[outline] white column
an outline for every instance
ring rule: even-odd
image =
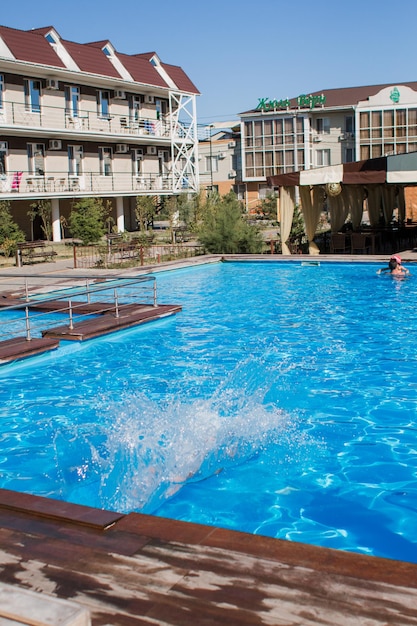
[[[116,220],[117,228],[118,232],[124,232],[125,228],[124,214],[123,201],[123,197],[117,197],[116,200]]]
[[[59,207],[59,200],[60,199],[56,198],[51,199],[52,217],[52,238],[53,242],[60,242],[61,240],[60,214]]]

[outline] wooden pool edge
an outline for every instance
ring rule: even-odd
[[[43,520],[52,524],[76,526],[81,532],[84,528],[87,533],[92,531],[103,534],[119,532],[141,536],[143,542],[158,540],[169,543],[180,543],[230,550],[262,559],[278,561],[290,565],[300,565],[320,571],[417,589],[417,564],[411,562],[401,561],[296,542],[195,523],[171,519],[135,512],[125,514],[4,489],[0,489],[0,528],[2,528],[2,515],[21,515],[34,520]]]

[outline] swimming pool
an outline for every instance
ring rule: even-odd
[[[82,344],[65,343],[57,352],[0,369],[0,434],[3,452],[0,464],[0,487],[126,512],[133,510],[347,550],[417,562],[417,412],[417,358],[415,344],[417,278],[401,281],[376,276],[374,264],[325,264],[277,263],[224,263],[158,274],[158,302],[183,305],[183,312],[170,319]]]

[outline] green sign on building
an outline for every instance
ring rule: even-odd
[[[290,100],[286,99],[276,100],[278,99],[269,100],[269,98],[258,98],[258,104],[255,110],[266,111],[264,112],[290,108]],[[319,106],[325,106],[326,98],[323,94],[319,95],[307,95],[303,94],[297,97],[297,106],[300,108],[307,108],[312,109]]]

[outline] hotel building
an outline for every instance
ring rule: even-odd
[[[417,82],[405,83],[326,90],[290,99],[286,98],[275,99],[259,98],[256,108],[240,114],[241,122],[243,180],[246,184],[249,206],[269,192],[266,181],[268,176],[396,154],[417,151]],[[417,204],[410,195],[411,209],[417,211]]]
[[[135,216],[136,196],[149,195],[159,197],[199,189],[197,158],[198,147],[196,105],[197,88],[180,67],[164,63],[155,52],[128,55],[117,51],[109,40],[83,44],[64,40],[52,26],[26,31],[0,26],[0,200],[10,200],[14,219],[30,237],[27,210],[34,201],[48,199],[52,203],[53,241],[61,240],[62,223],[68,216],[75,200],[84,197],[100,197],[111,202],[114,221],[118,231],[137,230]],[[33,234],[35,239],[42,236],[39,228]]]

